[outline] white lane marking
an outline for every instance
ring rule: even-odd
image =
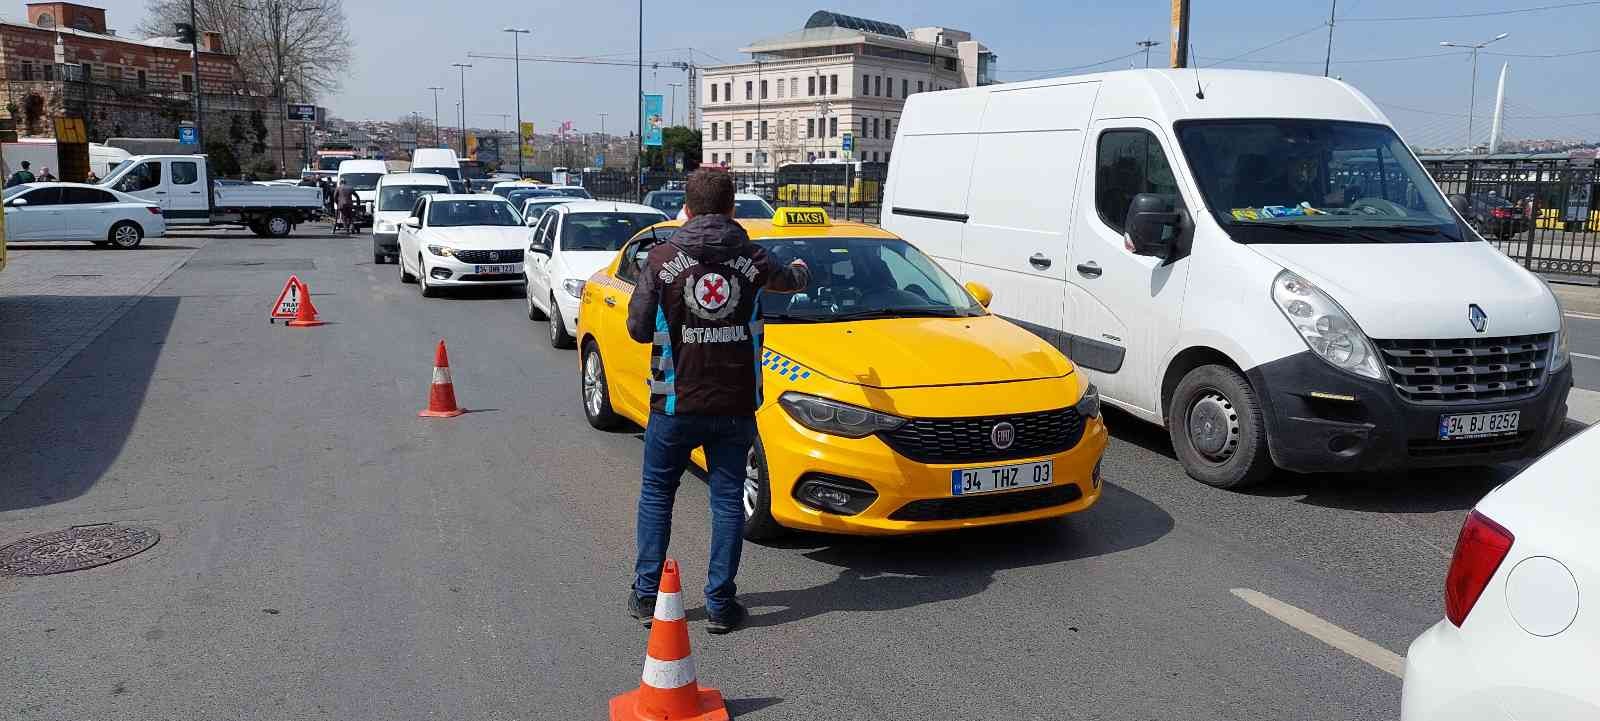
[[[1587,320],[1600,320],[1600,315],[1577,312],[1564,312],[1565,317]]]
[[[1571,356],[1593,360],[1600,360],[1600,355],[1595,355],[1583,353],[1573,352],[1568,352]]]
[[[1398,678],[1403,677],[1404,663],[1403,657],[1301,609],[1251,589],[1235,588],[1230,591],[1240,599],[1282,622],[1327,644]]]
[[[646,654],[641,682],[655,689],[673,689],[680,688],[696,681],[696,671],[693,656],[673,661],[661,661]]]

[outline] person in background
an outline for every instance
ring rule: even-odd
[[[101,181],[99,177],[92,169],[87,172],[84,182],[88,184],[97,184]]]
[[[39,179],[42,182],[54,182],[58,179],[53,175],[48,167],[42,169]]]
[[[750,240],[744,228],[734,221],[735,189],[730,174],[702,168],[687,180],[685,209],[689,219],[673,237],[650,250],[628,307],[627,330],[638,343],[652,343],[651,411],[646,430],[637,513],[635,578],[628,599],[630,614],[649,626],[670,535],[674,496],[694,448],[705,448],[713,532],[705,593],[709,633],[726,633],[743,625],[749,612],[736,600],[735,579],[741,559],[743,522],[742,496],[747,456],[756,435],[755,413],[763,393],[757,359],[761,355],[762,333],[757,301],[762,292],[793,293],[806,289],[810,272],[800,259],[785,265]]]
[[[11,175],[5,183],[5,187],[10,187],[22,184],[35,182],[35,177],[30,169],[30,161],[22,161],[20,165],[20,169]]]

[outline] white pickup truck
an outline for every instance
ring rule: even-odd
[[[159,204],[168,227],[243,226],[262,236],[286,237],[296,225],[318,216],[323,210],[321,189],[315,187],[269,186],[245,183],[236,184],[217,181],[210,175],[206,157],[201,155],[147,155],[132,157],[121,164],[101,185]]]

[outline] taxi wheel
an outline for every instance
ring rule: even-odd
[[[600,430],[614,430],[621,425],[622,418],[615,413],[611,405],[603,362],[596,343],[591,340],[585,344],[584,359],[581,370],[581,395],[586,419],[591,426]]]
[[[549,329],[550,343],[553,348],[562,349],[573,348],[575,340],[567,331],[554,295],[549,298],[550,311],[548,315],[549,319]]]
[[[1225,489],[1240,489],[1265,480],[1274,470],[1269,454],[1262,411],[1248,380],[1231,368],[1219,365],[1205,365],[1190,371],[1181,381],[1173,394],[1167,414],[1167,426],[1176,455],[1190,477],[1212,486]]]
[[[743,531],[743,538],[753,541],[771,540],[784,535],[787,531],[771,516],[771,494],[763,447],[758,436],[748,453],[742,492],[742,504],[745,520]]]

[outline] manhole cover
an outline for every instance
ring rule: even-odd
[[[26,538],[0,548],[0,575],[49,575],[91,568],[127,558],[147,550],[159,541],[159,532],[149,528],[111,524],[99,524],[74,527]]]

